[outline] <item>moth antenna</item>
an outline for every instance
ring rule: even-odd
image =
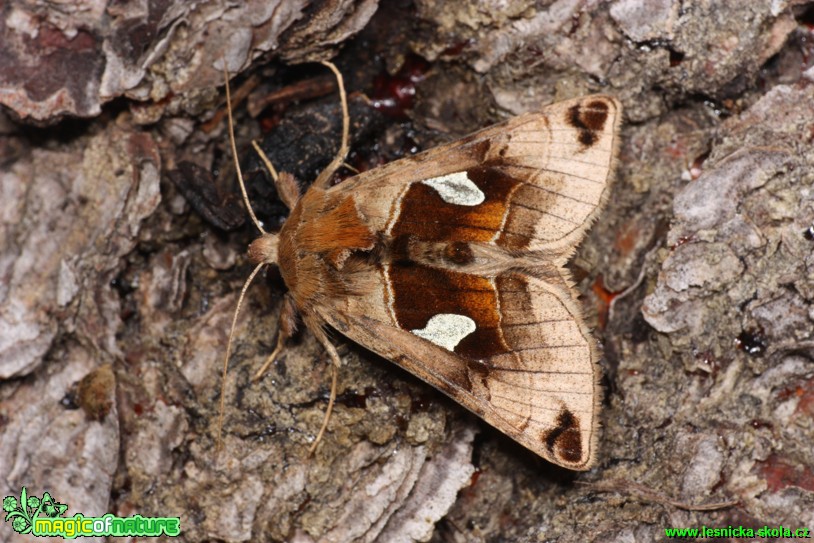
[[[333,63],[326,61],[321,61],[322,64],[330,69],[334,74],[336,78],[340,97],[343,119],[341,146],[332,162],[321,172],[314,184],[319,187],[323,188],[327,188],[331,178],[338,168],[342,167],[349,150],[349,130],[350,120],[346,93],[342,74]]]
[[[247,291],[253,280],[266,263],[262,262],[257,265],[244,283],[239,296],[233,318],[227,343],[227,347],[224,359],[222,371],[222,383],[220,395],[218,420],[216,438],[216,454],[219,452],[222,444],[222,431],[225,412],[225,389],[228,370],[228,364],[231,351],[234,334],[240,310]]]
[[[231,95],[228,70],[225,58],[221,57],[222,61],[225,81],[226,100],[228,123],[228,130],[232,154],[237,175],[244,202],[253,223],[263,235],[267,234],[260,223],[255,214],[248,197],[243,178],[239,162],[235,139],[233,118],[231,102]]]

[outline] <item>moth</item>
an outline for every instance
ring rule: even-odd
[[[278,233],[265,233],[253,215],[239,171],[229,108],[230,139],[246,207],[263,234],[250,245],[249,258],[257,265],[241,291],[238,308],[253,277],[266,265],[277,265],[288,290],[282,306],[277,344],[263,368],[273,361],[295,330],[298,317],[324,347],[332,361],[332,397],[317,442],[325,430],[335,394],[339,357],[325,330],[331,328],[421,378],[549,462],[574,470],[588,470],[596,460],[599,399],[599,350],[587,326],[569,271],[564,267],[608,199],[617,154],[621,107],[613,97],[597,95],[565,101],[513,118],[459,140],[365,172],[332,186],[331,177],[343,164],[348,151],[349,116],[341,74],[331,63],[323,62],[337,77],[343,112],[343,136],[338,154],[303,195],[293,176],[271,170],[279,196],[292,212]],[[228,363],[237,310],[225,358]]]

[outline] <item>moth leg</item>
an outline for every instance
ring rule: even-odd
[[[327,428],[335,401],[336,397],[338,369],[335,363],[331,365],[332,383],[329,401],[321,427],[312,445],[309,450],[309,455],[313,455]]]
[[[256,141],[252,140],[251,144],[271,176],[279,197],[290,210],[294,208],[300,197],[300,188],[294,176],[286,172],[282,172],[278,174],[270,159],[260,147]]]
[[[334,74],[337,80],[340,97],[343,119],[341,146],[333,160],[320,174],[313,185],[319,188],[325,189],[329,188],[331,179],[333,175],[339,168],[343,166],[349,150],[349,128],[350,120],[346,93],[342,75],[334,64],[326,61],[320,62],[330,69]]]
[[[278,330],[277,344],[275,348],[258,371],[252,377],[253,382],[259,380],[275,360],[284,347],[286,341],[296,332],[297,324],[297,310],[295,305],[290,296],[285,296],[279,319]]]
[[[278,182],[279,176],[276,170],[271,161],[259,145],[256,140],[252,140],[251,143],[252,146],[259,157],[268,171],[272,179],[275,184]]]
[[[312,445],[309,450],[309,455],[313,454],[321,440],[327,428],[336,398],[337,392],[337,382],[338,370],[341,364],[341,360],[335,347],[325,334],[321,327],[313,327],[309,326],[315,336],[325,349],[332,361],[331,368],[332,380],[329,401],[321,427]]]

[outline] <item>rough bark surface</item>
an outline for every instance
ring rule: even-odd
[[[50,493],[73,513],[180,517],[183,541],[657,541],[668,526],[814,527],[814,70],[811,66],[814,4],[804,1],[753,1],[513,0],[378,2],[372,0],[154,2],[5,2],[0,11],[0,285],[0,495]],[[283,284],[272,271],[254,286],[239,321],[229,377],[222,447],[216,448],[221,365],[239,287],[251,268],[243,251],[256,232],[234,216],[235,191],[222,107],[222,58],[236,81],[239,146],[248,158],[249,139],[264,136],[275,165],[308,183],[332,156],[338,142],[336,96],[331,78],[319,64],[287,65],[334,57],[355,96],[352,105],[355,167],[367,167],[459,136],[499,119],[561,99],[597,91],[618,96],[626,108],[619,172],[611,203],[572,262],[604,347],[605,402],[599,466],[576,475],[547,464],[392,365],[334,335],[343,358],[337,408],[315,457],[306,455],[324,414],[330,382],[326,356],[310,333],[300,333],[260,382],[250,378],[274,345]],[[250,175],[250,187],[266,225],[280,224],[286,213],[261,176]],[[718,502],[737,502],[709,512],[688,507]],[[1,523],[0,541],[16,538],[8,523]]]

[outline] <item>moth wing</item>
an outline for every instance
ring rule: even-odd
[[[443,235],[445,240],[491,241],[513,250],[542,250],[562,256],[557,262],[567,260],[608,198],[618,144],[618,129],[622,117],[620,104],[612,97],[595,95],[557,103],[488,128],[459,140],[363,173],[332,188],[354,194],[359,210],[375,231],[397,235],[400,227],[426,239]],[[479,192],[484,198],[467,200],[467,188]],[[433,210],[432,221],[427,220],[427,210]]]
[[[495,290],[483,295],[499,297],[503,304],[503,322],[498,330],[480,329],[469,335],[470,344],[465,346],[466,337],[458,344],[466,347],[462,352],[451,351],[397,326],[345,308],[333,308],[320,312],[325,320],[342,334],[388,359],[445,393],[493,426],[550,462],[575,470],[588,470],[595,461],[599,389],[596,365],[598,354],[588,330],[581,319],[569,292],[539,279],[525,275],[509,273],[494,280]],[[479,342],[496,333],[501,337],[490,348],[479,350]]]
[[[369,171],[333,187],[327,191],[351,200],[374,238],[386,241],[383,261],[360,260],[342,271],[357,295],[326,298],[314,306],[321,318],[343,334],[400,365],[447,394],[542,457],[570,469],[587,470],[595,461],[598,392],[598,354],[563,265],[607,200],[615,158],[621,113],[619,104],[611,97],[593,96],[555,104],[540,111],[515,118],[439,148]],[[467,268],[475,248],[497,260],[491,271]]]

